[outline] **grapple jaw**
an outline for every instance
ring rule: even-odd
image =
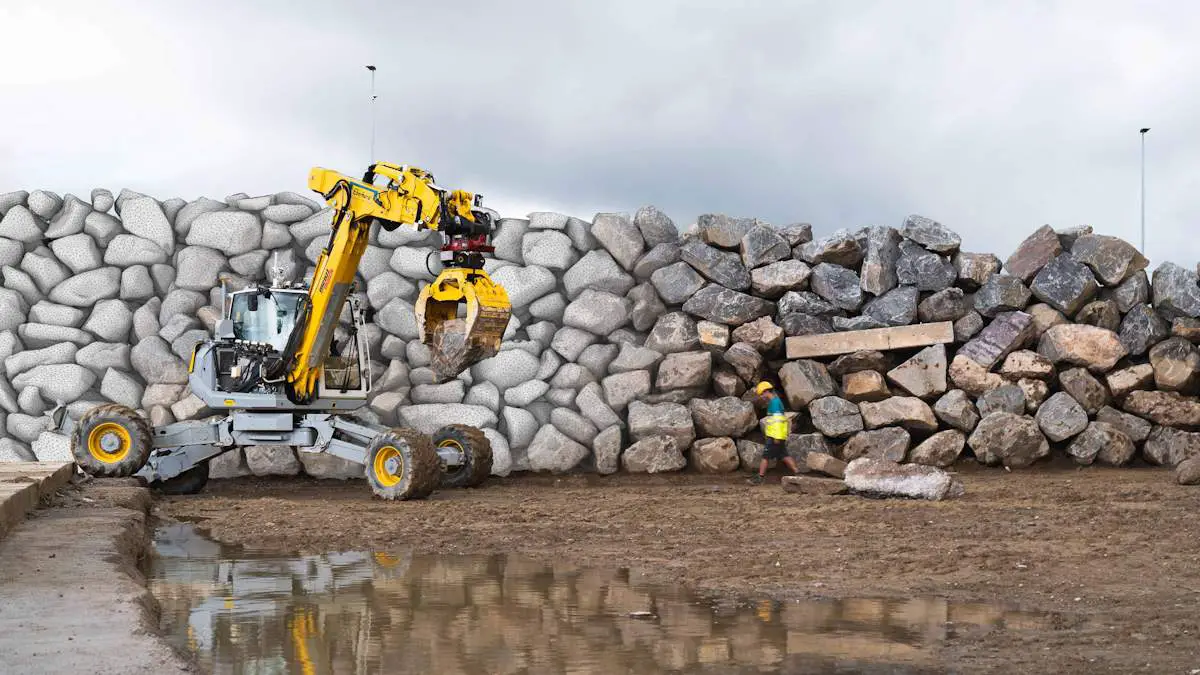
[[[495,284],[482,269],[448,268],[422,290],[415,307],[420,340],[431,348],[431,367],[440,378],[452,379],[475,363],[493,356],[499,351],[502,338],[511,317],[511,304],[503,288]],[[465,305],[465,317],[459,317],[459,305]]]

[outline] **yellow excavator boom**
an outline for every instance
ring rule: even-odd
[[[313,399],[347,296],[351,291],[374,221],[390,232],[400,226],[434,230],[442,233],[443,272],[421,292],[415,308],[422,342],[430,344],[437,372],[450,378],[477,361],[495,355],[512,312],[507,293],[483,271],[483,254],[494,251],[489,242],[495,226],[491,213],[482,208],[482,196],[461,190],[449,192],[438,187],[431,173],[416,167],[377,162],[369,167],[360,181],[321,166],[311,169],[308,187],[322,195],[334,212],[328,241],[319,255],[308,292],[308,306],[294,330],[300,331],[287,376],[292,398],[300,402]],[[465,319],[458,320],[459,305],[465,305]]]

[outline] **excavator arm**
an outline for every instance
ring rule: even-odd
[[[328,242],[319,255],[309,288],[307,306],[297,319],[287,378],[291,398],[301,403],[313,399],[346,299],[350,292],[374,222],[389,232],[401,226],[438,231],[442,236],[442,273],[420,293],[415,309],[421,341],[431,345],[435,370],[444,377],[453,377],[472,364],[497,353],[511,314],[511,305],[504,289],[493,282],[483,269],[484,254],[494,251],[490,243],[495,224],[492,213],[482,207],[481,196],[464,191],[446,191],[436,185],[433,175],[417,167],[380,163],[370,165],[360,181],[321,167],[311,169],[308,187],[321,195],[334,211]],[[459,306],[465,306],[465,317],[459,319]]]

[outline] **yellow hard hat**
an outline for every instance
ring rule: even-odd
[[[758,384],[756,388],[756,393],[761,395],[763,393],[768,390],[773,389],[773,385],[769,382],[763,381]]]

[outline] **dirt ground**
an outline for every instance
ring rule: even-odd
[[[803,496],[785,493],[776,482],[748,486],[743,475],[535,476],[495,479],[477,490],[443,490],[422,502],[383,502],[372,497],[365,483],[298,479],[213,481],[200,495],[162,498],[156,509],[165,515],[198,522],[220,541],[276,551],[315,552],[358,549],[458,553],[508,552],[583,565],[629,568],[658,580],[716,594],[775,599],[938,596],[950,601],[999,603],[1012,610],[1053,613],[1049,624],[981,634],[954,634],[938,648],[938,659],[951,672],[1103,672],[1200,673],[1200,488],[1174,485],[1168,471],[1156,468],[1120,469],[1053,464],[1014,473],[967,463],[955,467],[966,487],[966,496],[946,502]]]

